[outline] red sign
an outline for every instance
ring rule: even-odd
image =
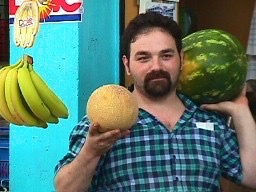
[[[80,18],[81,20],[81,14],[83,14],[82,0],[73,0],[73,3],[69,3],[65,2],[68,0],[48,0],[43,4],[42,4],[37,1],[38,3],[41,17],[46,23],[47,21],[51,22],[51,17],[57,21],[68,21],[67,18],[70,18],[71,21],[74,21],[75,18]],[[10,12],[10,18],[14,17],[18,7],[21,5],[17,5],[17,0],[9,0]],[[55,19],[57,18],[61,20],[59,20]],[[65,15],[67,16],[65,19]],[[71,0],[68,1],[71,2]]]

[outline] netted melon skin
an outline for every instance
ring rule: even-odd
[[[105,132],[110,130],[117,129],[124,130],[129,129],[136,123],[138,116],[138,105],[136,100],[132,93],[129,90],[122,86],[113,84],[107,84],[109,85],[104,85],[100,87],[93,91],[88,100],[87,105],[87,114],[89,119],[91,123],[98,123],[100,126],[100,131]]]

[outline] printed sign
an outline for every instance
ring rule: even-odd
[[[39,7],[40,17],[40,22],[70,22],[68,21],[75,22],[80,22],[82,19],[82,14],[84,13],[83,4],[83,0],[31,0],[37,2]],[[9,19],[10,24],[14,24],[14,20],[15,14],[18,8],[23,2],[25,0],[9,0],[10,11],[9,14],[10,14]]]
[[[166,0],[162,1],[156,0],[140,0],[140,2],[139,13],[143,13],[151,11],[157,12],[165,16],[167,16],[171,18],[176,21],[178,20],[178,13],[177,15],[178,4],[179,0]]]

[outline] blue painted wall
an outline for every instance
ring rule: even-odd
[[[85,113],[87,100],[93,90],[102,84],[111,83],[120,83],[119,40],[119,33],[120,23],[119,18],[120,4],[119,0],[113,0],[109,1],[101,0],[96,1],[92,0],[85,0],[83,5],[85,12],[83,16],[83,21],[79,23],[48,23],[41,24],[40,29],[33,47],[29,49],[24,49],[16,47],[13,42],[13,25],[10,26],[10,60],[13,65],[24,53],[31,55],[34,59],[34,68],[43,78],[47,83],[65,103],[69,109],[70,115],[69,119],[63,119],[56,125],[51,125],[46,129],[16,126],[11,124],[10,127],[10,191],[15,192],[50,192],[54,191],[53,181],[54,175],[54,168],[58,161],[66,152],[68,148],[68,137],[72,129]]]

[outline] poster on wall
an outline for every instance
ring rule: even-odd
[[[82,20],[82,15],[84,12],[83,4],[83,0],[30,0],[36,2],[38,6],[40,18],[40,23],[53,23],[72,22],[81,22]],[[24,2],[29,0],[9,0],[9,23],[12,24],[14,23],[15,14],[17,10]]]
[[[171,18],[176,21],[178,20],[178,4],[179,0],[160,0],[162,1],[156,0],[140,0],[139,7],[139,13],[143,13],[147,12],[152,11],[160,13],[165,16],[167,16]]]

